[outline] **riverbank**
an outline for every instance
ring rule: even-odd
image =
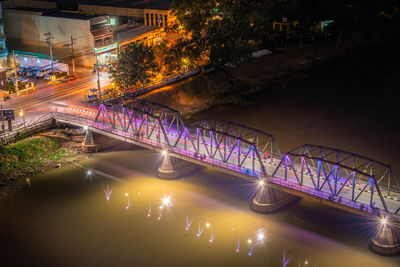
[[[143,98],[169,106],[180,111],[183,116],[189,116],[220,104],[231,104],[243,105],[248,103],[244,97],[247,95],[253,94],[269,86],[275,81],[292,73],[303,70],[330,58],[339,53],[344,53],[345,48],[338,50],[332,51],[330,41],[316,44],[299,48],[288,48],[285,50],[276,50],[272,54],[260,57],[235,67],[226,67],[217,69],[216,71],[208,74],[201,74],[178,83],[158,89],[141,96]],[[301,74],[290,78],[305,78]]]
[[[0,156],[0,180],[2,185],[7,187],[9,183],[14,184],[20,178],[25,178],[37,173],[45,171],[79,159],[83,154],[80,150],[81,142],[83,141],[84,135],[81,129],[64,128],[62,129],[53,129],[42,132],[26,138],[11,144],[2,146]]]
[[[243,63],[235,68],[225,66],[212,73],[206,74],[201,74],[181,82],[152,91],[140,97],[155,102],[165,105],[180,111],[183,116],[189,117],[192,115],[208,109],[214,106],[225,104],[246,105],[250,103],[247,98],[264,90],[285,90],[289,83],[308,79],[323,72],[330,72],[332,65],[336,66],[338,61],[345,61],[349,58],[357,57],[361,54],[376,50],[374,47],[356,47],[350,44],[335,48],[333,43],[329,41],[325,41],[302,47],[294,47],[283,50],[276,50],[272,54],[257,58],[252,61]],[[354,71],[353,67],[350,71]]]

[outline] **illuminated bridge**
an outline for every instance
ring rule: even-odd
[[[266,182],[267,187],[304,198],[316,200],[322,203],[362,215],[383,216],[389,215],[400,218],[400,186],[391,166],[359,155],[335,149],[313,145],[304,145],[282,155],[273,135],[240,124],[212,119],[203,120],[187,125],[177,111],[163,105],[141,100],[128,101],[118,100],[108,104],[102,104],[98,107],[68,106],[56,108],[54,112],[48,114],[42,119],[51,118],[61,122],[79,126],[89,126],[92,131],[144,147],[157,150],[167,149],[172,156],[236,176],[257,182],[261,179]]]

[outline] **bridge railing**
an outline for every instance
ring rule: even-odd
[[[18,139],[19,135],[24,134],[32,134],[46,129],[52,125],[52,120],[54,117],[54,113],[50,112],[39,117],[32,121],[27,122],[25,125],[21,125],[17,128],[13,129],[13,130],[0,135],[0,138],[3,143],[7,143],[12,142]]]
[[[377,188],[374,192],[366,194],[364,189],[372,185],[367,183],[361,185],[365,188],[357,188],[360,183],[348,183],[351,178],[345,183],[337,183],[341,186],[340,192],[335,194],[328,184],[336,180],[329,175],[320,176],[321,181],[325,186],[316,188],[311,179],[311,175],[304,173],[305,165],[302,173],[288,161],[283,160],[279,161],[260,158],[253,153],[257,148],[244,152],[240,150],[240,146],[230,146],[226,145],[223,149],[219,147],[225,139],[220,139],[219,143],[211,141],[210,134],[202,135],[202,129],[193,129],[186,126],[178,127],[171,127],[170,132],[163,128],[166,122],[154,115],[137,110],[128,110],[126,118],[130,123],[131,127],[122,127],[128,122],[114,123],[111,114],[105,115],[103,120],[95,121],[91,118],[71,114],[53,113],[47,114],[43,119],[55,118],[57,120],[75,125],[88,126],[94,129],[125,138],[160,149],[168,148],[171,152],[195,159],[211,165],[218,166],[235,172],[244,174],[251,179],[264,177],[268,182],[305,193],[332,202],[368,212],[374,214],[381,212],[398,214],[400,203],[387,198],[375,205],[371,205],[377,197],[382,200],[382,193],[379,193],[379,185],[372,183],[373,188]],[[230,153],[232,157],[210,157],[210,150],[214,153]],[[308,178],[308,183],[299,183],[301,175]],[[351,191],[355,191],[359,196],[355,199]],[[253,144],[243,142],[247,149]],[[246,158],[245,154],[253,154]],[[208,157],[201,157],[205,153]],[[212,134],[223,134],[216,132]],[[141,116],[134,115],[141,113]],[[389,199],[390,203],[385,203]]]

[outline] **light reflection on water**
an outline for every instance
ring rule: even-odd
[[[89,180],[84,169],[72,165],[32,178],[30,191],[16,197],[14,210],[2,219],[14,226],[9,231],[21,239],[16,244],[34,259],[40,262],[39,256],[48,255],[57,263],[61,262],[70,265],[125,266],[134,264],[140,266],[206,266],[300,266],[328,266],[390,266],[390,262],[396,262],[396,258],[382,258],[368,251],[368,240],[356,235],[350,240],[339,240],[342,233],[340,225],[336,228],[320,225],[321,217],[315,225],[310,219],[306,228],[315,229],[316,233],[297,226],[302,219],[292,215],[295,211],[315,207],[314,203],[298,203],[286,210],[272,215],[256,214],[249,209],[252,185],[213,171],[205,171],[188,178],[172,181],[164,181],[154,177],[155,170],[147,164],[156,165],[158,154],[145,150],[99,154],[93,159],[80,164],[94,170]],[[125,183],[105,177],[102,173],[124,179]],[[337,240],[330,239],[330,235],[338,236]],[[348,223],[344,218],[339,224]],[[332,232],[325,236],[323,232]],[[40,245],[35,244],[41,239]]]

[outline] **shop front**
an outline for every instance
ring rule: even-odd
[[[118,57],[118,43],[114,43],[114,44],[109,45],[99,48],[95,48],[94,51],[97,57],[98,63],[100,65],[108,65],[113,63],[116,62],[116,61]]]

